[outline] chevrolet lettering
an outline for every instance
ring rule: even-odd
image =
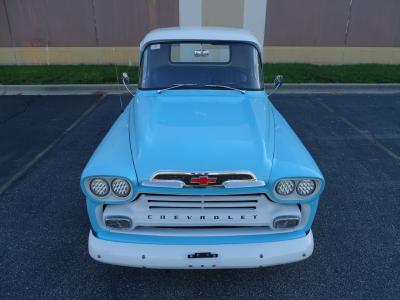
[[[89,254],[93,259],[109,264],[145,268],[181,269],[214,268],[254,268],[290,263],[306,259],[313,253],[314,239],[311,229],[325,181],[316,163],[283,117],[269,100],[269,94],[264,90],[262,46],[252,34],[242,29],[215,27],[160,28],[148,33],[140,44],[139,81],[135,94],[129,88],[129,76],[123,73],[123,83],[133,97],[90,158],[81,176],[81,188],[86,198],[86,204],[91,226],[88,241]],[[275,90],[282,85],[283,79],[279,74],[274,81]]]

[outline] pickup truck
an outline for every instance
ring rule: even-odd
[[[227,268],[254,268],[294,262],[305,259],[313,253],[314,241],[311,228],[325,181],[316,163],[286,121],[270,101],[264,87],[262,58],[263,47],[252,34],[242,29],[202,27],[156,29],[148,33],[140,44],[139,80],[136,93],[92,155],[81,176],[81,188],[85,196],[91,227],[88,240],[89,253],[92,258],[103,263],[144,268],[200,269]],[[275,82],[278,87],[282,81],[279,76]]]

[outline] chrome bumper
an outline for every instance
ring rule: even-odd
[[[290,263],[305,259],[312,254],[314,245],[313,236],[311,230],[307,235],[301,238],[276,242],[245,244],[196,245],[173,245],[141,244],[125,243],[103,240],[96,237],[90,231],[88,247],[90,256],[97,261],[105,263],[124,266],[166,269],[202,269],[225,268],[252,268],[269,266]],[[194,256],[194,258],[189,258],[189,256]]]

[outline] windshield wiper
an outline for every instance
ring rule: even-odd
[[[243,90],[229,86],[223,85],[215,85],[213,84],[201,85],[193,83],[184,83],[180,84],[173,84],[172,86],[165,88],[157,90],[158,95],[164,91],[184,87],[197,87],[216,88],[220,88],[238,91],[243,94],[247,93],[245,92],[247,91]]]
[[[204,87],[217,88],[222,88],[232,90],[238,91],[242,93],[243,94],[247,93],[245,92],[247,91],[243,90],[229,86],[223,85],[215,85],[207,84],[209,85],[204,85]]]
[[[159,94],[163,92],[163,91],[179,88],[183,87],[187,87],[198,86],[198,84],[190,83],[183,84],[183,83],[181,84],[173,84],[172,86],[165,88],[157,90],[158,95]]]

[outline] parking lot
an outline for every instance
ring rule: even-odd
[[[272,101],[300,137],[317,162],[326,179],[327,183],[313,227],[315,242],[315,253],[307,260],[293,264],[260,269],[238,270],[157,270],[137,269],[105,265],[92,261],[87,252],[87,238],[89,227],[84,198],[79,187],[80,174],[92,152],[118,116],[120,110],[119,95],[59,96],[0,96],[0,192],[0,229],[0,298],[104,298],[235,298],[265,298],[269,296],[280,298],[399,298],[400,291],[400,95],[340,95],[336,94],[284,95],[272,95]]]

